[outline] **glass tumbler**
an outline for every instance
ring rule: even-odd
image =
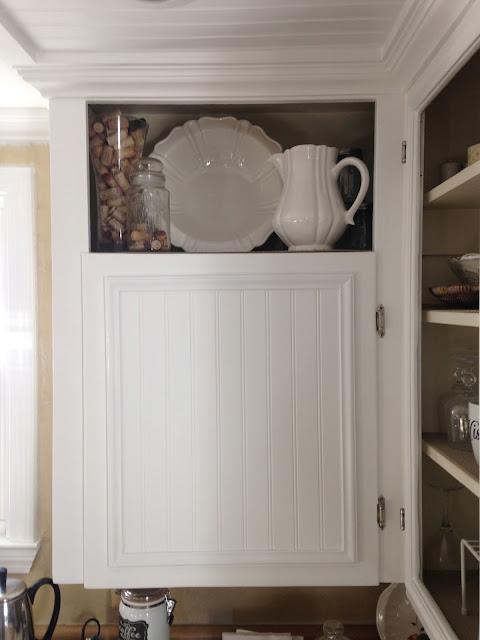
[[[128,230],[127,243],[129,251],[146,252],[157,252],[170,250],[170,222],[169,193],[165,186],[165,177],[163,171],[163,164],[160,160],[149,157],[142,157],[134,164],[131,176],[132,185],[127,194],[127,220]]]

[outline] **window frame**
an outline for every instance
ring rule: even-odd
[[[36,201],[35,184],[35,168],[27,166],[0,166],[0,192],[6,204],[0,208],[0,391],[2,400],[0,404],[0,441],[2,448],[0,455],[0,503],[3,510],[0,528],[0,564],[15,573],[29,573],[40,545],[37,521],[38,496],[37,489],[38,465],[38,359],[36,233],[35,222]]]

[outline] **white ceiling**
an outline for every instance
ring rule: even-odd
[[[431,0],[139,0],[0,0],[0,71],[4,89],[0,94],[0,107],[8,89],[6,66],[33,64],[65,64],[65,60],[112,63],[116,57],[124,63],[145,55],[155,62],[174,60],[176,55],[215,55],[217,60],[234,51],[237,56],[265,58],[273,52],[287,62],[293,54],[315,62],[368,63],[384,63],[421,6],[431,4]],[[20,80],[12,76],[12,86]],[[37,93],[33,99],[39,102]]]
[[[89,51],[161,51],[178,48],[198,49],[203,48],[225,49],[234,46],[240,48],[307,47],[362,48],[378,59],[390,42],[412,4],[411,0],[153,0],[0,0],[0,21],[7,20],[26,36],[36,52]]]

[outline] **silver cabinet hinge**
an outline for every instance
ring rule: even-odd
[[[382,495],[378,498],[377,507],[377,521],[378,527],[382,530],[384,530],[386,521],[385,516],[385,499]]]
[[[405,510],[404,508],[400,508],[400,528],[403,532],[405,529]]]
[[[404,163],[405,165],[406,161],[407,144],[405,140],[404,139],[402,142],[402,146],[401,159],[403,165]]]
[[[376,331],[380,338],[383,338],[385,335],[385,310],[383,305],[378,305],[376,311]]]

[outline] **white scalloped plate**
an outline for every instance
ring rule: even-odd
[[[202,117],[175,128],[167,137],[156,144],[151,155],[163,162],[166,179],[166,186],[170,193],[171,229],[172,243],[188,252],[245,252],[263,244],[273,231],[272,222],[282,191],[282,181],[276,170],[266,161],[270,156],[282,151],[280,144],[267,136],[261,128],[247,121],[229,117],[216,118]]]

